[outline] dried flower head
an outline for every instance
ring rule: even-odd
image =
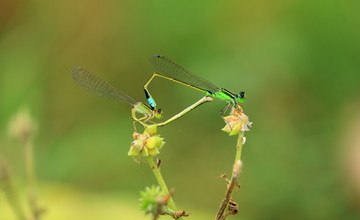
[[[243,110],[239,104],[231,109],[230,115],[223,117],[224,121],[225,121],[226,125],[222,130],[225,132],[229,133],[230,137],[231,136],[239,134],[240,131],[249,131],[249,127],[251,126],[252,122],[249,122],[248,116],[243,113]]]

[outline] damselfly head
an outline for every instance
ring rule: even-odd
[[[154,112],[154,117],[158,119],[162,118],[163,113],[162,109],[155,109]]]
[[[236,97],[237,102],[244,102],[246,100],[245,93],[244,91],[240,91],[238,95]]]

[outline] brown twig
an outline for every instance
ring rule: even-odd
[[[182,210],[176,211],[172,210],[167,207],[167,204],[171,198],[174,192],[174,191],[172,188],[167,194],[162,197],[158,199],[157,204],[157,208],[156,212],[153,217],[153,220],[157,220],[161,215],[167,215],[171,216],[175,219],[179,219],[182,217],[188,217],[189,215],[189,214]]]
[[[153,217],[153,220],[157,220],[158,219],[160,215],[164,215],[169,214],[164,212],[163,211],[163,207],[166,206],[173,193],[173,190],[170,190],[169,193],[168,193],[164,196],[158,199],[157,204],[157,208],[156,212]]]
[[[215,220],[224,220],[226,216],[224,215],[225,211],[228,206],[229,202],[231,199],[232,194],[234,190],[238,184],[238,182],[237,180],[240,173],[241,167],[241,161],[239,160],[237,160],[234,165],[233,168],[233,172],[231,180],[229,184],[228,185],[226,193],[224,198],[221,204],[217,214],[215,218]]]

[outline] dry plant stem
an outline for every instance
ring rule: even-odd
[[[19,220],[26,220],[25,215],[23,210],[20,204],[18,195],[15,190],[7,164],[3,161],[2,162],[0,157],[0,186],[2,187],[6,197],[13,211]]]
[[[157,181],[160,187],[164,192],[165,194],[169,194],[169,191],[163,178],[159,168],[155,163],[152,158],[153,157],[146,157],[147,160],[149,165],[152,170]],[[177,208],[174,201],[172,197],[171,196],[168,202],[168,205],[171,210],[176,211],[177,211]],[[181,219],[183,218],[179,218],[177,219]]]
[[[32,218],[34,220],[38,220],[41,214],[41,210],[38,206],[37,200],[36,181],[34,165],[33,146],[31,138],[27,138],[24,142],[24,153],[25,171],[27,186],[27,195],[28,203],[30,207]]]
[[[235,188],[237,185],[237,180],[240,172],[241,160],[241,155],[242,151],[243,143],[244,132],[240,132],[238,136],[234,165],[231,180],[229,184],[224,198],[221,204],[217,214],[215,218],[215,220],[224,220],[226,216],[225,217],[225,212],[227,208],[233,192]]]

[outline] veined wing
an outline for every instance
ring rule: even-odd
[[[161,75],[174,79],[181,82],[203,90],[208,91],[213,93],[218,92],[219,88],[210,82],[204,79],[193,74],[189,71],[185,69],[171,60],[161,55],[153,55],[150,59],[151,62],[155,67],[156,68],[161,71]]]
[[[97,75],[93,74],[85,69],[81,67],[75,67],[73,68],[72,69],[72,75],[74,79],[75,80],[84,87],[88,90],[100,96],[113,100],[118,100],[126,102],[132,105],[134,105],[138,102],[129,96],[113,87],[112,85],[98,77]]]

